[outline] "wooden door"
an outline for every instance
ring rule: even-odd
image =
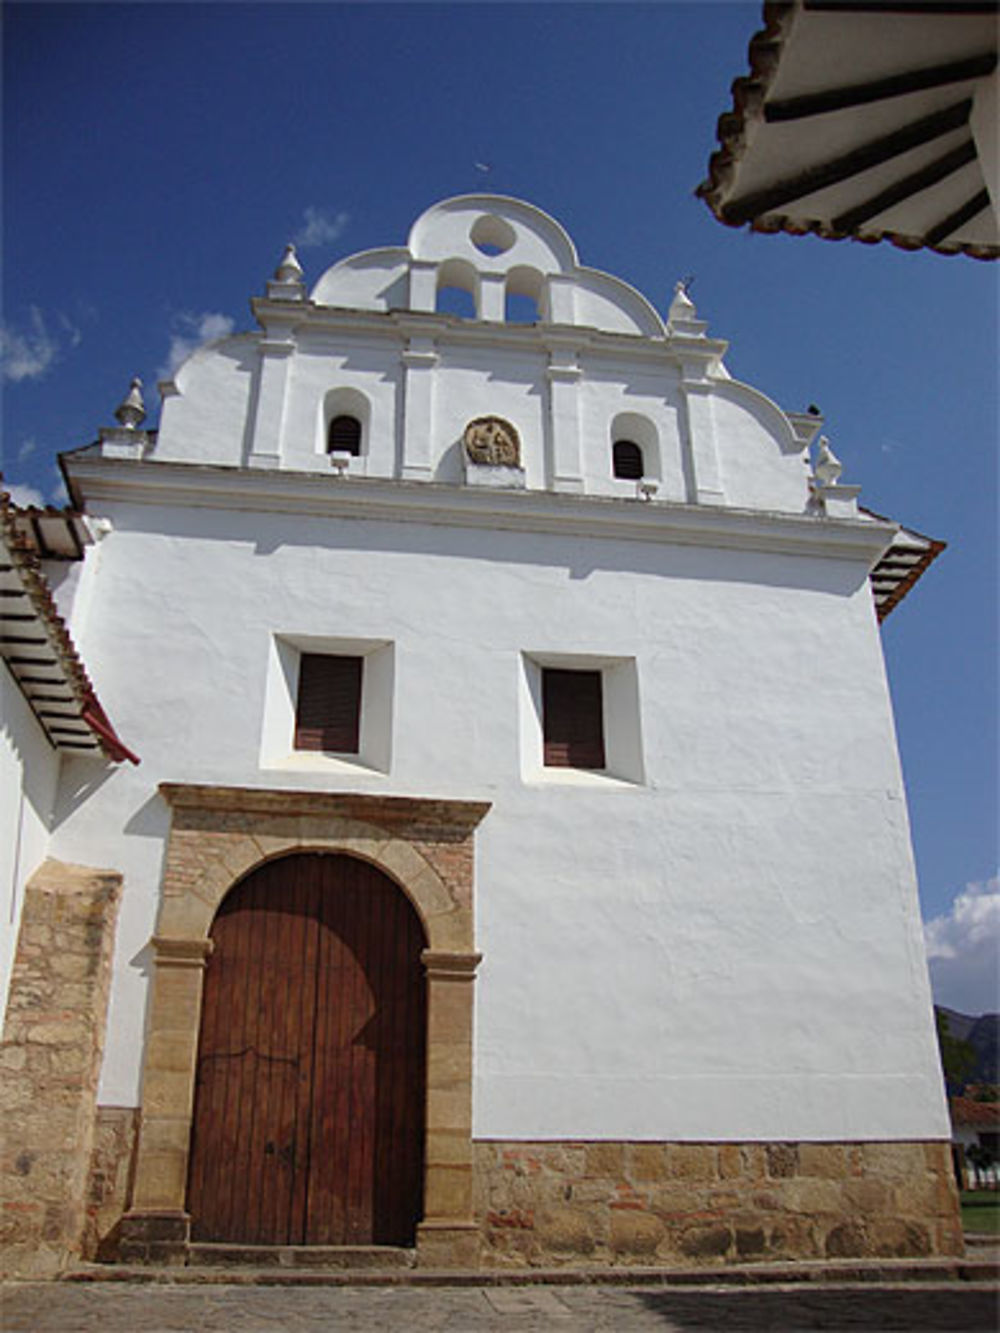
[[[412,1244],[421,1209],[424,1116],[425,988],[420,957],[425,939],[416,913],[400,889],[370,864],[347,856],[308,853],[291,856],[260,867],[226,896],[212,928],[214,948],[206,970],[187,1197],[194,1240],[267,1245]]]

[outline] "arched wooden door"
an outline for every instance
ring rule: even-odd
[[[400,888],[370,864],[344,855],[308,853],[272,861],[254,871],[225,898],[212,928],[214,948],[206,970],[196,1084],[188,1194],[193,1240],[266,1245],[412,1244],[421,1212],[425,1081],[425,984],[420,957],[425,941],[417,915]]]

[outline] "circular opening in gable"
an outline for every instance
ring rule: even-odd
[[[470,238],[474,246],[483,254],[492,257],[509,251],[516,241],[516,231],[506,220],[494,215],[482,215],[473,225],[470,231]]]

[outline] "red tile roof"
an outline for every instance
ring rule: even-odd
[[[1000,1130],[1000,1102],[982,1102],[966,1096],[949,1097],[949,1102],[952,1124],[990,1130]]]
[[[140,763],[138,757],[123,744],[103,710],[41,570],[37,531],[24,531],[25,514],[53,517],[52,511],[23,511],[0,489],[0,652],[53,747],[64,752],[101,752],[114,762]],[[68,530],[79,516],[66,510],[65,525]]]

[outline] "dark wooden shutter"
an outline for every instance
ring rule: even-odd
[[[544,762],[545,766],[599,769],[605,768],[601,672],[596,670],[570,670],[544,668],[543,673],[543,716]]]
[[[301,750],[359,753],[359,741],[363,658],[356,656],[339,656],[302,653],[300,665],[294,748]]]
[[[330,423],[328,435],[328,452],[339,451],[348,452],[355,456],[360,456],[362,428],[361,423],[357,418],[347,415],[341,415],[334,418]]]
[[[638,480],[644,476],[644,463],[641,448],[633,442],[625,440],[615,441],[613,448],[613,475],[617,478]]]

